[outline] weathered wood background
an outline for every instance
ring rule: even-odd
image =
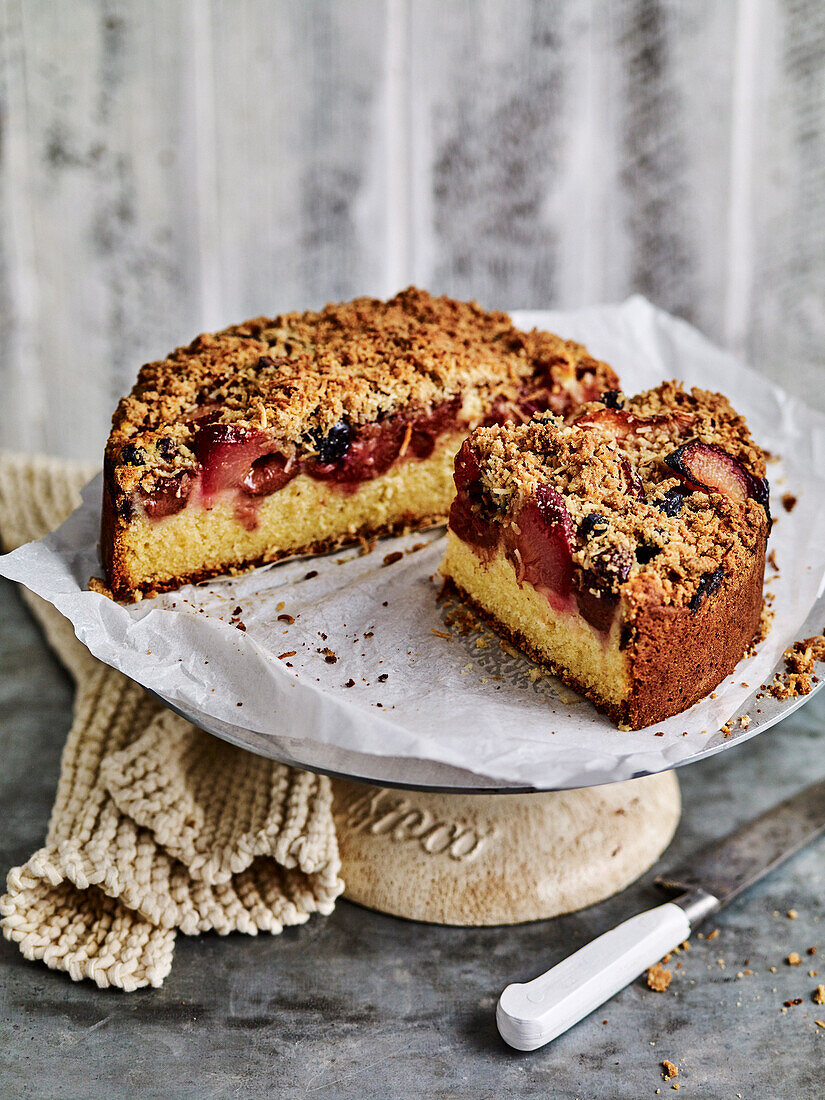
[[[742,354],[791,389],[825,408],[825,4],[817,0],[14,0],[0,1],[0,445],[89,458],[99,456],[113,406],[140,366],[198,332],[262,312],[310,306],[360,293],[387,294],[411,282],[499,307],[573,306],[642,292]]]

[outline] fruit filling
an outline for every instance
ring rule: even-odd
[[[573,524],[563,497],[549,484],[540,484],[509,523],[496,522],[486,514],[478,460],[468,439],[463,445],[456,460],[455,477],[457,492],[450,512],[449,527],[458,537],[471,545],[482,560],[490,560],[500,548],[512,565],[519,585],[528,583],[546,598],[556,612],[570,612],[577,609],[598,632],[609,634],[618,600],[610,591],[592,590],[593,578],[585,579],[577,575],[572,554],[574,539]],[[601,517],[593,516],[585,527],[598,532]]]
[[[299,472],[319,481],[329,482],[342,492],[355,492],[361,483],[386,473],[396,462],[407,459],[424,460],[431,456],[441,435],[460,429],[461,397],[457,397],[419,415],[398,414],[355,428],[341,420],[325,436],[309,435],[306,439],[307,453],[301,455],[293,445],[278,447],[267,431],[214,422],[215,408],[201,408],[192,420],[195,427],[192,445],[199,469],[165,478],[149,492],[139,491],[139,500],[148,519],[159,520],[183,510],[197,486],[201,503],[208,509],[228,493],[235,497],[237,517],[247,526],[255,527],[258,501],[286,486]]]
[[[310,432],[305,438],[307,453],[301,454],[292,444],[280,448],[266,431],[216,422],[219,406],[204,404],[187,418],[194,431],[192,446],[199,469],[162,479],[150,492],[139,490],[138,497],[146,516],[155,521],[180,512],[198,488],[200,501],[207,509],[228,492],[236,496],[238,516],[246,526],[255,526],[258,500],[280,490],[301,472],[317,481],[331,482],[341,492],[355,492],[361,483],[386,473],[400,460],[430,458],[441,435],[460,429],[462,398],[458,396],[416,416],[401,412],[356,428],[342,419],[325,435]],[[572,399],[568,388],[555,394],[550,383],[524,387],[516,401],[496,400],[485,423],[525,422],[552,409],[568,411]],[[574,380],[577,396],[592,399],[597,382],[586,373]],[[630,484],[634,475],[628,466],[627,475]],[[484,537],[476,531],[477,544]]]

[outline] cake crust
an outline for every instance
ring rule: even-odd
[[[662,459],[688,439],[718,447],[763,479],[766,462],[742,418],[723,395],[669,381],[635,397],[616,396],[619,411],[598,402],[586,404],[568,423],[550,414],[523,425],[509,423],[477,428],[471,438],[480,473],[481,507],[495,523],[506,523],[540,485],[549,485],[563,496],[574,531],[572,554],[575,566],[603,591],[641,584],[640,595],[656,587],[661,603],[687,607],[708,575],[724,565],[729,573],[747,571],[767,533],[769,519],[764,506],[755,499],[733,500],[720,493],[690,492]],[[673,515],[663,504],[668,494],[684,492]],[[641,546],[650,549],[650,560],[640,561],[636,553]],[[588,516],[600,519],[588,529]]]
[[[211,422],[267,432],[274,439],[309,454],[338,423],[366,424],[406,408],[432,408],[470,390],[478,395],[466,410],[467,420],[478,422],[494,402],[515,402],[526,386],[547,384],[552,409],[563,414],[594,396],[619,386],[613,369],[589,355],[585,347],[546,332],[517,330],[506,313],[484,310],[476,302],[460,302],[411,287],[387,302],[368,298],[328,305],[321,311],[256,318],[214,334],[203,334],[162,361],[145,364],[131,393],[118,404],[106,450],[115,497],[139,487],[149,491],[161,480],[198,467],[192,443],[201,414],[209,408]]]
[[[706,696],[724,679],[731,674],[757,636],[762,608],[766,542],[762,539],[747,568],[726,578],[711,600],[706,600],[696,609],[663,605],[656,592],[631,594],[627,620],[632,632],[627,651],[632,683],[630,695],[620,715],[609,715],[619,724],[634,729],[644,728],[685,710]]]
[[[566,422],[549,414],[526,424],[478,428],[469,438],[456,460],[457,497],[451,509],[447,554],[441,569],[468,602],[504,635],[593,702],[622,728],[644,728],[689,708],[730,674],[758,634],[762,609],[762,587],[770,519],[764,455],[750,437],[746,424],[723,396],[667,382],[643,395],[590,404]]]
[[[506,314],[410,288],[386,302],[364,298],[311,312],[256,318],[218,333],[202,335],[164,360],[143,366],[133,391],[117,406],[105,455],[101,547],[107,582],[118,600],[298,554],[318,553],[368,537],[444,521],[452,494],[451,475],[441,476],[442,451],[480,422],[514,417],[526,420],[538,407],[566,415],[600,393],[617,389],[619,379],[608,365],[592,358],[584,347],[545,332],[516,330]],[[355,454],[368,481],[402,462],[432,463],[431,489],[388,520],[378,515],[373,525],[359,518],[338,534],[242,552],[243,528],[254,529],[261,500],[269,499],[301,471],[327,484],[335,483],[335,463]],[[232,487],[237,508],[237,534],[221,560],[165,572],[153,559],[163,552],[134,547],[135,526],[150,519],[163,523],[191,505],[211,509]],[[330,492],[354,493],[354,477],[349,473]]]

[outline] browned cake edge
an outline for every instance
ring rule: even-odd
[[[633,729],[643,728],[682,712],[707,695],[726,677],[731,674],[757,635],[762,609],[767,530],[752,561],[750,569],[726,579],[720,589],[695,612],[686,607],[665,606],[653,598],[638,602],[629,616],[633,632],[628,648],[628,656],[632,674],[632,686],[624,722]]]

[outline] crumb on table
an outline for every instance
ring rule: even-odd
[[[666,991],[672,980],[672,972],[660,964],[662,963],[656,963],[654,966],[649,968],[647,972],[647,983],[649,988],[657,992],[662,992]]]

